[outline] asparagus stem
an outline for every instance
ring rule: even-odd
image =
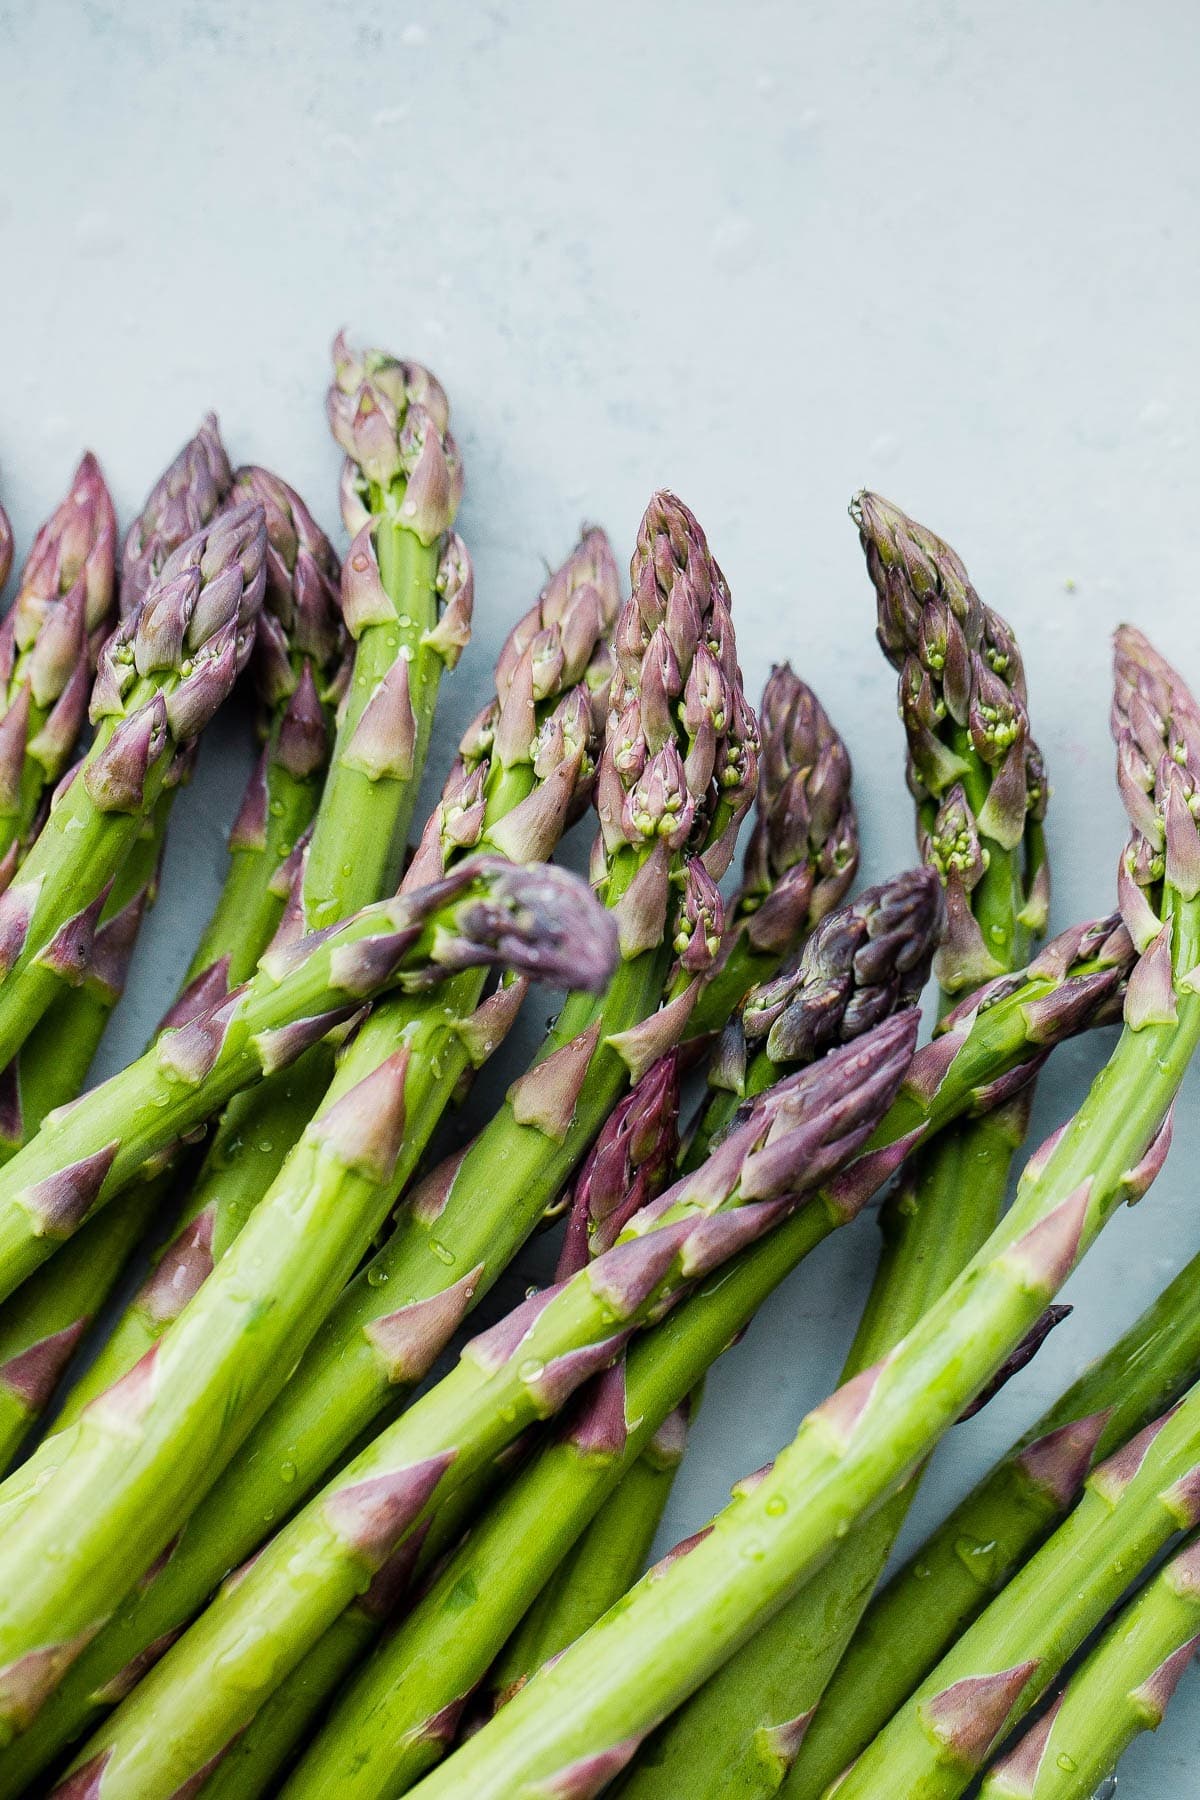
[[[979,1791],[988,1800],[1089,1800],[1138,1734],[1159,1728],[1176,1688],[1200,1646],[1200,1542],[1194,1534],[1135,1601],[1128,1603],[1101,1637],[1053,1705],[991,1770]]]
[[[962,1794],[1005,1736],[1030,1710],[1128,1586],[1181,1528],[1200,1522],[1196,1493],[1200,1452],[1200,1390],[1193,1388],[1173,1412],[1153,1423],[1088,1477],[1082,1498],[1066,1520],[990,1604],[837,1784],[838,1797],[874,1795],[882,1772],[916,1798]]]
[[[1089,1463],[1105,1458],[1175,1401],[1200,1366],[1200,1315],[1192,1304],[1200,1269],[1200,1255],[1187,1265],[1123,1337],[1064,1393],[961,1502],[874,1599],[826,1691],[825,1700],[807,1732],[790,1781],[801,1794],[820,1795],[886,1723],[1074,1501]]]
[[[564,1284],[534,1298],[467,1347],[456,1368],[341,1472],[277,1537],[154,1669],[83,1753],[83,1762],[100,1757],[106,1782],[177,1780],[205,1766],[298,1663],[371,1575],[396,1551],[438,1501],[488,1463],[529,1424],[558,1410],[578,1385],[620,1353],[632,1331],[660,1314],[702,1274],[771,1225],[815,1183],[856,1153],[897,1087],[910,1051],[916,1021],[911,1014],[883,1023],[871,1034],[795,1077],[758,1106],[703,1180],[687,1178],[630,1223],[615,1247]]]
[[[1200,838],[1189,805],[1200,755],[1200,715],[1178,678],[1136,633],[1119,633],[1114,714],[1122,788],[1136,831],[1122,864],[1122,898],[1135,934],[1146,947],[1129,985],[1126,1031],[1079,1113],[1027,1169],[1012,1210],[960,1277],[890,1354],[812,1413],[769,1473],[741,1494],[693,1549],[647,1579],[424,1783],[422,1798],[470,1790],[474,1800],[512,1799],[591,1768],[595,1785],[623,1768],[642,1739],[800,1588],[857,1520],[890,1497],[1026,1334],[1121,1201],[1144,1192],[1166,1153],[1171,1105],[1200,1035],[1200,1005],[1192,980],[1200,949]]]

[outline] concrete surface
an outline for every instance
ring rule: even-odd
[[[913,857],[891,675],[873,645],[871,596],[844,506],[857,485],[874,484],[950,537],[1025,645],[1035,728],[1052,772],[1056,923],[1108,908],[1122,831],[1106,725],[1109,628],[1132,616],[1200,681],[1194,497],[1200,391],[1195,103],[1200,57],[1192,10],[1180,3],[820,4],[433,3],[370,10],[306,0],[152,6],[145,0],[0,0],[0,487],[23,545],[86,443],[103,458],[124,517],[207,405],[216,406],[235,457],[273,462],[333,521],[337,460],[322,423],[327,341],[337,324],[432,363],[449,387],[469,478],[461,523],[478,563],[476,642],[444,695],[431,770],[438,780],[508,624],[585,515],[603,520],[626,555],[648,491],[670,483],[700,514],[730,578],[750,688],[785,654],[817,685],[855,753],[869,879]],[[792,1282],[715,1374],[662,1541],[696,1527],[828,1389],[853,1324],[873,1246],[870,1226],[835,1241]],[[1034,1368],[942,1453],[916,1508],[911,1542],[1084,1361],[1113,1338],[1196,1247],[1197,1084],[1191,1082],[1168,1169],[1143,1208],[1116,1221],[1069,1290],[1077,1310]],[[173,982],[221,874],[221,843],[247,747],[232,727],[209,744],[131,987],[102,1056],[106,1072],[135,1052]],[[1194,1796],[1200,1683],[1193,1674],[1163,1731],[1129,1755],[1120,1793],[1155,1800]],[[1037,1126],[1047,1129],[1076,1103],[1099,1055],[1094,1043],[1061,1054],[1043,1082]]]

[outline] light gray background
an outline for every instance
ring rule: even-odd
[[[914,858],[892,677],[872,641],[872,599],[845,504],[859,484],[877,485],[959,546],[982,593],[1018,627],[1055,794],[1050,821],[1057,925],[1109,908],[1121,831],[1106,724],[1110,627],[1133,617],[1200,682],[1196,604],[1197,30],[1185,4],[766,4],[434,4],[368,9],[308,0],[264,4],[0,3],[0,487],[23,546],[86,443],[101,454],[124,518],[205,407],[217,407],[234,457],[274,463],[332,524],[337,463],[321,417],[327,343],[336,325],[433,364],[449,388],[469,479],[461,521],[478,569],[477,636],[441,707],[430,774],[437,779],[484,688],[499,639],[586,515],[607,524],[624,559],[649,490],[674,485],[703,519],[732,584],[744,667],[756,694],[773,658],[788,656],[819,689],[855,754],[868,879]],[[869,1223],[825,1246],[715,1373],[663,1540],[697,1526],[828,1389],[852,1327],[875,1246]],[[917,1507],[914,1531],[933,1520],[1071,1374],[1127,1324],[1198,1243],[1192,1171],[1200,1142],[1190,1083],[1167,1172],[1140,1211],[1118,1217],[1069,1292],[1078,1310],[1035,1367],[942,1453]],[[105,1072],[134,1053],[172,986],[217,883],[246,742],[231,725],[206,751],[170,849],[163,895],[102,1059]],[[1194,1675],[1164,1731],[1129,1755],[1121,1792],[1153,1800],[1194,1796],[1200,1685]],[[1048,1129],[1078,1101],[1101,1048],[1061,1052],[1043,1081],[1038,1126]]]

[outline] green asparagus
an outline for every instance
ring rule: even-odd
[[[1159,1727],[1178,1684],[1200,1648],[1200,1539],[1194,1534],[1144,1591],[1118,1615],[1049,1710],[991,1770],[980,1791],[985,1800],[1092,1800],[1097,1788],[1136,1736]]]
[[[470,1790],[473,1800],[516,1800],[548,1783],[574,1781],[584,1794],[628,1764],[642,1738],[705,1680],[810,1577],[857,1521],[891,1497],[1020,1342],[1120,1203],[1143,1193],[1167,1154],[1171,1105],[1200,1035],[1200,998],[1191,984],[1200,956],[1200,836],[1189,804],[1200,768],[1200,712],[1181,681],[1139,634],[1125,628],[1118,634],[1115,712],[1120,787],[1135,829],[1121,866],[1120,892],[1132,935],[1144,948],[1127,987],[1123,1036],[1080,1111],[1027,1166],[1013,1208],[963,1273],[890,1354],[816,1408],[769,1472],[740,1495],[687,1554],[648,1578],[418,1788],[423,1800]]]

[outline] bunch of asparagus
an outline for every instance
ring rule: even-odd
[[[1131,627],[1117,633],[1113,711],[1119,791],[1131,821],[1114,902],[1048,940],[1047,785],[1016,640],[947,543],[873,493],[853,502],[885,654],[897,672],[921,862],[854,895],[860,845],[847,748],[811,688],[781,664],[754,712],[743,690],[728,587],[698,520],[669,492],[653,495],[636,536],[627,591],[605,533],[590,526],[504,638],[492,682],[421,831],[412,830],[442,679],[469,645],[475,578],[455,523],[464,480],[445,391],[427,368],[337,340],[326,411],[342,464],[343,561],[299,494],[268,469],[232,466],[212,414],[155,483],[122,542],[100,467],[89,454],[31,548],[0,630],[0,1581],[0,1798],[178,1800],[178,1796],[692,1800],[710,1794],[902,1800],[966,1793],[1088,1800],[1138,1731],[1158,1724],[1200,1641],[1200,1320],[1192,1303],[1198,1257],[885,1583],[883,1570],[926,1463],[955,1425],[1019,1373],[1067,1311],[1055,1296],[1118,1205],[1142,1197],[1168,1154],[1173,1104],[1200,1036],[1200,710],[1180,675]],[[881,1196],[882,1252],[841,1382],[711,1523],[644,1573],[712,1366],[807,1255]],[[143,1055],[91,1090],[86,1074],[130,967],[177,801],[212,722],[250,685],[259,753],[230,836],[228,872],[207,928]],[[1027,1159],[1005,1208],[1036,1079],[1058,1043],[1115,1024],[1086,1103]],[[468,1095],[473,1074],[501,1048],[534,979],[568,991],[540,1047],[488,1118]],[[523,1246],[559,1230],[555,1279],[511,1299]],[[550,865],[560,840],[594,810],[589,882]],[[476,1133],[446,1155],[442,1123],[465,1102]],[[922,1043],[918,1002],[933,972],[937,1019]],[[12,530],[0,511],[0,586],[12,563]],[[721,889],[752,808],[740,880]]]

